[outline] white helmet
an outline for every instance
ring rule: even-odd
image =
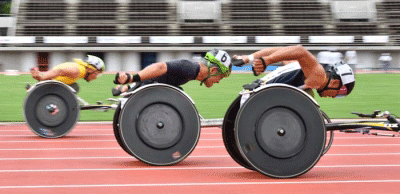
[[[222,74],[226,77],[228,77],[230,75],[232,68],[232,66],[231,59],[229,55],[226,51],[215,49],[212,50],[206,53],[206,56],[203,58],[210,63],[209,64],[208,66],[210,67],[210,65],[218,67],[220,74]]]
[[[87,57],[85,61],[86,62],[90,65],[91,65],[97,69],[98,70],[102,72],[104,71],[105,67],[104,61],[100,58],[92,55],[87,55]]]
[[[342,62],[338,62],[340,63],[332,64],[328,64],[324,67],[325,71],[329,73],[329,78],[327,83],[323,89],[319,90],[317,90],[320,95],[320,97],[323,91],[327,89],[331,89],[340,90],[337,96],[336,95],[337,98],[344,97],[345,97],[351,93],[354,88],[355,84],[355,77],[354,73],[352,69],[349,65]],[[338,88],[329,88],[328,86],[330,82],[331,79],[336,79],[340,80],[340,87]]]

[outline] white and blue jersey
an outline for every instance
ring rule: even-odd
[[[304,85],[305,81],[305,77],[300,65],[298,62],[294,62],[280,67],[273,71],[269,73],[260,80],[264,81],[266,84],[275,83],[282,83],[297,87]]]
[[[297,87],[304,85],[305,81],[305,77],[300,65],[298,62],[294,62],[289,64],[279,67],[275,70],[267,74],[267,75],[260,79],[264,85],[265,84],[280,83],[287,84],[292,86]],[[243,105],[246,100],[250,97],[250,93],[244,93],[242,95],[240,104]],[[252,88],[252,84],[246,84],[249,85],[251,89]],[[247,90],[246,85],[244,85],[244,89]],[[257,87],[260,85],[256,86]]]

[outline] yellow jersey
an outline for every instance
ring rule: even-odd
[[[76,82],[78,79],[83,78],[85,77],[86,73],[86,68],[84,65],[77,63],[78,61],[74,62],[68,62],[60,64],[53,68],[54,69],[62,69],[66,68],[75,67],[79,69],[80,73],[78,77],[74,78],[73,78],[66,76],[58,76],[54,78],[53,79],[64,83],[70,85]]]

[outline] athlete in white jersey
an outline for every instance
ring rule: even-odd
[[[234,56],[233,61],[233,65],[239,65],[247,63],[253,64],[253,68],[257,75],[265,71],[267,65],[281,62],[286,63],[289,61],[293,61],[290,63],[277,69],[266,76],[262,80],[267,83],[283,83],[302,88],[304,90],[309,90],[316,89],[321,97],[344,97],[351,93],[355,84],[355,79],[353,71],[348,65],[341,62],[334,64],[327,64],[323,66],[319,63],[315,57],[301,45],[296,46],[280,47],[267,48],[256,52],[250,55]]]

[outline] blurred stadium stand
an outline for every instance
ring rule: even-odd
[[[351,1],[337,0],[13,0],[14,8],[15,26],[11,26],[7,32],[8,38],[1,39],[2,51],[7,53],[7,48],[22,51],[38,49],[42,52],[63,52],[62,46],[81,53],[72,56],[82,56],[86,52],[96,51],[105,53],[113,51],[118,52],[128,51],[143,52],[166,52],[157,60],[165,60],[176,57],[190,57],[193,52],[203,52],[213,47],[218,47],[238,53],[246,53],[269,46],[283,46],[301,44],[307,47],[315,53],[330,47],[335,47],[344,52],[350,49],[360,50],[361,56],[371,56],[363,62],[377,58],[366,67],[375,67],[380,53],[389,50],[398,53],[400,49],[400,0],[355,0]],[[119,56],[121,62],[136,60],[139,55],[132,57]],[[184,51],[190,53],[178,54],[174,53],[172,57],[167,57],[169,48],[173,52]],[[117,67],[112,67],[108,70],[129,69],[128,64]],[[71,54],[65,54],[55,61],[69,60]],[[399,57],[394,57],[393,63],[398,63]],[[51,39],[52,36],[61,38],[58,40]],[[115,55],[109,58],[115,59],[119,57]],[[26,70],[27,66],[21,69]]]
[[[15,35],[20,36],[167,36],[247,36],[249,40],[242,46],[258,45],[254,41],[256,36],[301,36],[301,44],[312,46],[321,46],[320,43],[313,43],[308,41],[308,36],[354,36],[354,41],[344,45],[353,46],[369,46],[373,43],[364,44],[362,36],[369,35],[389,36],[389,42],[384,42],[385,46],[399,45],[397,36],[400,26],[400,2],[395,0],[369,1],[341,1],[301,0],[241,0],[207,1],[152,0],[128,0],[122,1],[112,0],[20,0]],[[210,2],[214,3],[202,7],[198,5]],[[191,3],[198,3],[197,8],[190,7]],[[218,7],[221,11],[216,11],[210,8]],[[330,44],[321,43],[326,47]]]
[[[178,16],[177,9],[179,1],[174,4],[165,0],[149,1],[133,1],[124,4],[118,3],[114,0],[105,1],[93,0],[82,0],[78,3],[67,3],[63,0],[29,0],[21,3],[17,25],[18,25],[17,35],[30,35],[33,33],[25,27],[35,25],[46,27],[46,25],[55,25],[64,26],[63,35],[83,35],[77,28],[80,24],[87,26],[99,24],[104,25],[113,25],[115,30],[116,35],[135,35],[135,33],[130,33],[129,27],[144,28],[150,24],[155,23],[162,24],[166,27],[153,30],[156,31],[162,31],[155,34],[162,35],[202,35],[202,32],[217,35],[229,35],[234,34],[247,35],[246,33],[253,35],[278,34],[294,34],[303,33],[302,29],[299,23],[304,24],[308,27],[311,25],[316,25],[316,29],[321,29],[319,34],[324,34],[323,25],[330,21],[330,17],[324,17],[329,10],[316,0],[302,1],[296,0],[292,1],[284,0],[278,5],[272,6],[266,0],[233,0],[223,6],[223,19],[221,24],[211,19],[207,22],[198,22],[192,19],[178,19],[183,16]],[[262,28],[261,32],[256,24],[268,24],[270,29],[272,24],[285,24],[279,29],[266,31],[262,31],[269,28]],[[101,32],[89,32],[91,31],[100,31],[95,28],[87,28],[88,35],[96,34]],[[304,34],[317,33],[313,30],[303,32]],[[51,35],[53,31],[50,28],[46,34]],[[181,11],[189,11],[188,6]],[[180,13],[180,15],[192,15],[187,13]],[[60,35],[59,30],[53,35]],[[176,27],[170,30],[169,25]],[[68,26],[72,25],[72,29],[68,30]],[[232,32],[229,27],[236,30]],[[111,34],[106,30],[106,35]],[[253,24],[249,26],[243,24]],[[295,25],[291,29],[290,25]],[[297,30],[296,25],[300,27]],[[200,11],[198,15],[202,15]],[[226,30],[222,30],[225,26]],[[207,11],[207,9],[201,11]]]

